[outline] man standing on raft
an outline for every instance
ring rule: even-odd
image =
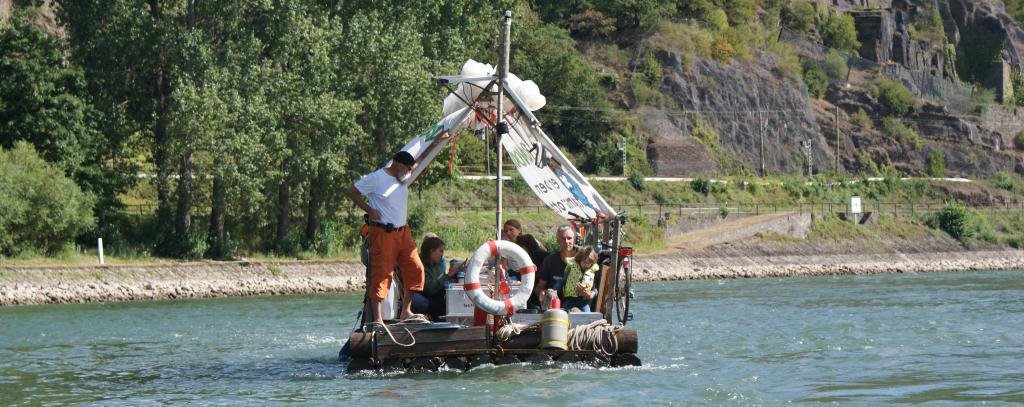
[[[393,272],[396,264],[400,269],[404,291],[402,304],[401,319],[411,318],[412,293],[422,291],[424,284],[424,267],[419,258],[411,232],[406,224],[408,196],[408,187],[404,182],[416,163],[414,157],[406,151],[400,151],[393,156],[391,165],[366,175],[347,190],[347,195],[355,204],[369,215],[370,222],[367,236],[369,247],[371,273],[367,288],[373,322],[383,324],[381,313],[381,303],[386,297],[393,278]],[[364,195],[369,202],[363,200]]]

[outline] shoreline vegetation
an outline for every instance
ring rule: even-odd
[[[140,265],[76,266],[0,266],[0,306],[227,297],[269,295],[289,295],[361,291],[364,286],[364,268],[358,261],[234,261],[230,262],[188,262]],[[752,278],[776,278],[781,277],[946,272],[1024,269],[1024,251],[1013,249],[950,250],[947,246],[938,251],[844,250],[835,243],[830,251],[814,254],[797,254],[774,250],[756,250],[741,243],[739,247],[721,248],[635,257],[633,281],[644,282],[701,279]]]

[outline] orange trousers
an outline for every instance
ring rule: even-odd
[[[382,228],[371,226],[368,231],[369,257],[371,272],[368,290],[370,298],[380,301],[385,299],[392,281],[394,268],[397,264],[401,273],[403,286],[410,291],[422,291],[424,282],[424,267],[418,255],[415,242],[412,237],[410,229],[406,227],[399,231],[387,232]]]

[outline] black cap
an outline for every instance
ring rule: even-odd
[[[403,150],[395,154],[392,158],[394,162],[400,163],[410,167],[415,164],[415,160],[413,156],[408,152]]]

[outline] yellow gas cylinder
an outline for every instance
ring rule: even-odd
[[[567,338],[569,326],[569,320],[567,312],[560,308],[560,299],[554,298],[551,304],[551,308],[546,311],[543,315],[541,326],[541,340],[540,347],[543,349],[554,349],[567,350]]]

